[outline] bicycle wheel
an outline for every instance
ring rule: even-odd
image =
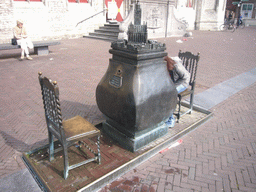
[[[222,31],[226,31],[227,29],[227,25],[223,24],[221,25],[220,25],[219,29]]]
[[[242,22],[239,26],[242,30],[245,26],[246,25]]]
[[[233,25],[230,25],[229,24],[228,29],[230,32],[234,32],[236,29],[237,28]]]
[[[189,25],[186,21],[185,26],[187,30],[189,26]]]
[[[179,28],[177,29],[185,31],[186,29],[186,28],[185,24],[183,24],[177,27]]]

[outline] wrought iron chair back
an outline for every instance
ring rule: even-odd
[[[178,102],[179,106],[178,111],[175,115],[177,116],[177,122],[179,122],[180,117],[185,114],[190,113],[192,112],[193,108],[194,93],[196,81],[196,77],[199,59],[200,59],[200,53],[199,53],[196,55],[195,55],[190,52],[183,52],[180,50],[178,54],[178,56],[182,61],[182,63],[183,65],[190,74],[190,81],[189,83],[190,87],[184,91],[178,94]],[[183,97],[188,96],[186,95],[190,95],[190,99],[189,108],[188,110],[182,113],[181,112],[181,101]]]
[[[61,111],[59,97],[59,89],[56,81],[52,82],[51,80],[46,77],[43,77],[41,72],[39,72],[39,82],[41,86],[42,95],[45,112],[46,121],[48,130],[49,146],[49,161],[52,161],[54,158],[54,153],[63,150],[64,170],[64,178],[67,179],[69,171],[70,170],[96,160],[100,164],[101,159],[100,152],[100,131],[90,123],[80,116],[76,116],[63,122]],[[95,157],[73,165],[69,165],[68,151],[68,147],[75,145],[77,141],[79,148],[83,145],[91,152],[95,155]],[[97,143],[97,153],[93,150],[86,144],[81,139],[95,137],[93,136],[98,136]],[[61,144],[62,148],[54,149],[54,136]]]
[[[194,82],[195,84],[197,71],[198,62],[200,58],[200,53],[199,53],[196,55],[194,55],[190,52],[181,52],[181,50],[180,49],[178,56],[182,61],[182,63],[183,65],[190,74],[190,80],[189,84],[192,85]]]
[[[46,77],[41,77],[43,76],[39,74],[39,80],[41,87],[42,94],[44,107],[45,111],[45,116],[48,129],[48,131],[52,133],[61,143],[65,143],[65,134],[63,128],[62,121],[62,117],[59,99],[59,89],[56,81],[52,82],[51,80]]]

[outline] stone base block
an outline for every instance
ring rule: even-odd
[[[140,149],[159,138],[167,134],[168,130],[168,128],[164,122],[161,126],[160,126],[141,135],[139,137],[131,138],[122,133],[114,127],[106,122],[104,122],[103,125],[103,132],[105,133],[114,140],[118,142],[122,147],[130,151],[134,152]]]
[[[40,47],[34,47],[34,50],[35,54],[40,55],[48,55],[49,54],[49,50],[48,46],[42,46]]]

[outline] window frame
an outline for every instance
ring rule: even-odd
[[[246,3],[242,4],[242,10],[245,11],[252,11],[253,9],[253,4],[251,3]],[[247,9],[250,7],[252,9]],[[246,8],[246,9],[245,10],[245,8]]]
[[[86,2],[81,2],[81,1],[81,0],[73,0],[68,0],[68,3],[89,3],[89,1],[87,0],[83,0],[82,1],[84,1]]]

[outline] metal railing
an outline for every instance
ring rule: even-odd
[[[76,27],[81,23],[82,23],[87,20],[92,18],[100,14],[105,12],[107,9],[103,9],[103,10],[85,19],[77,23]]]

